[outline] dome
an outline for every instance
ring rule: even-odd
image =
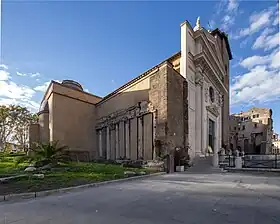
[[[78,82],[71,80],[63,80],[61,84],[65,86],[70,87],[70,88],[78,90],[83,91],[83,87]]]

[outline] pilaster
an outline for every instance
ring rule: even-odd
[[[106,147],[106,159],[109,160],[110,160],[111,156],[110,158],[110,146],[111,148],[110,144],[111,146],[110,141],[110,129],[111,128],[107,127],[106,140],[106,144],[107,142]]]
[[[115,127],[115,133],[116,137],[115,138],[116,152],[116,159],[119,159],[120,158],[120,154],[119,141],[119,124],[116,124]]]
[[[102,145],[102,129],[98,131],[99,146],[99,157],[102,157],[103,156]]]

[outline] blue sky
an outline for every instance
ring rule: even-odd
[[[180,23],[187,19],[194,27],[197,16],[200,16],[202,25],[208,29],[210,24],[213,30],[217,26],[229,34],[231,47],[234,58],[231,62],[231,112],[239,112],[253,106],[271,107],[274,112],[273,116],[275,129],[280,132],[280,84],[279,65],[280,61],[279,48],[279,6],[276,1],[240,1],[232,0],[228,1],[144,2],[99,2],[89,1],[85,2],[63,1],[57,2],[53,1],[32,3],[21,1],[2,1],[1,33],[0,104],[19,103],[36,111],[48,83],[51,79],[55,80],[72,79],[80,82],[87,91],[97,95],[103,96],[180,50]]]

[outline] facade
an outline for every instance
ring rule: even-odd
[[[254,107],[246,112],[241,112],[238,114],[234,114],[230,116],[230,149],[238,149],[248,154],[268,154],[272,153],[272,141],[273,129],[272,110],[268,108],[258,108]]]
[[[272,140],[273,141],[275,141],[280,140],[279,135],[278,133],[274,132],[273,131]]]
[[[206,150],[211,147],[214,153],[213,162],[216,167],[218,163],[218,151],[223,145],[229,145],[229,61],[232,57],[226,34],[217,29],[208,31],[201,27],[199,19],[194,29],[186,20],[181,26],[181,51],[127,83],[103,98],[84,92],[80,84],[67,80],[60,83],[52,81],[42,101],[39,113],[39,124],[32,125],[30,129],[31,137],[30,142],[39,141],[49,141],[58,140],[64,144],[68,145],[75,156],[85,159],[102,158],[113,160],[118,159],[143,160],[147,161],[156,159],[161,154],[168,154],[170,158],[170,171],[173,171],[174,154],[175,148],[187,149],[191,161],[197,156],[206,155]]]
[[[280,139],[278,134],[274,132],[272,136],[272,153],[275,154],[280,154]]]

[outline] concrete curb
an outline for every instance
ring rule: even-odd
[[[50,190],[36,192],[32,192],[16,194],[12,194],[4,195],[0,196],[0,202],[16,200],[25,199],[29,199],[34,198],[47,196],[55,194],[60,193],[72,192],[76,190],[81,190],[81,189],[97,187],[110,184],[116,183],[120,183],[135,180],[143,179],[155,176],[166,174],[165,172],[160,172],[156,173],[146,175],[138,176],[137,176],[120,179],[113,180],[100,182],[76,186],[72,187],[62,188]]]
[[[248,171],[259,172],[279,172],[280,174],[280,169],[270,168],[271,169],[267,168],[232,168],[228,167],[223,169],[226,169],[224,170],[233,171],[239,171],[244,172]]]

